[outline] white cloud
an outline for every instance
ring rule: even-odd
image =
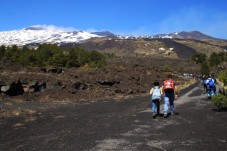
[[[73,27],[64,27],[52,25],[47,25],[43,24],[45,25],[33,25],[29,27],[33,27],[40,28],[42,29],[55,31],[64,32],[74,31],[78,31],[79,30]]]

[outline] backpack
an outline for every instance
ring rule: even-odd
[[[203,85],[206,85],[206,79],[203,80]]]
[[[172,79],[168,79],[164,81],[164,85],[163,86],[164,90],[169,89],[174,90],[174,81]]]
[[[213,88],[215,84],[213,79],[210,79],[208,83],[208,86],[212,88],[212,86]]]
[[[160,88],[159,86],[155,86],[153,89],[152,98],[152,100],[159,99],[161,99],[161,95]]]

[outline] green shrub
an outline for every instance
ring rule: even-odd
[[[5,54],[6,48],[3,44],[1,47],[0,45],[0,60]]]
[[[219,65],[221,62],[221,58],[219,58],[219,55],[217,53],[213,52],[210,57],[208,61],[209,61],[210,66]]]
[[[223,71],[219,74],[218,79],[225,84],[223,85],[226,86],[227,84],[227,71]]]
[[[204,75],[209,75],[211,70],[209,64],[207,62],[203,62],[201,65],[201,69],[199,70],[201,70],[201,74]]]
[[[163,72],[173,72],[174,70],[170,67],[167,65],[166,64],[163,70]]]
[[[191,60],[197,63],[197,64],[201,64],[207,61],[207,56],[205,54],[201,53],[198,53],[194,54],[191,58]]]
[[[96,68],[96,67],[100,68],[105,67],[106,63],[107,55],[101,53],[97,51],[89,51],[85,49],[78,47],[72,47],[64,48],[60,47],[55,44],[40,44],[37,50],[31,49],[25,46],[23,48],[19,48],[19,47],[15,45],[11,47],[0,46],[0,59],[4,58],[4,57],[16,63],[26,66],[38,66],[42,67],[46,66],[67,67],[71,68],[72,67],[82,67],[86,65],[88,65],[92,68]],[[108,56],[110,57],[113,55],[109,54]]]
[[[227,107],[227,96],[225,96],[221,94],[219,95],[213,96],[212,99],[213,103],[219,108],[223,107]]]

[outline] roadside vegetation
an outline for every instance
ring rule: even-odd
[[[201,64],[201,74],[204,75],[209,75],[210,73],[214,73],[214,71],[218,71],[214,69],[216,69],[222,64],[227,62],[227,53],[225,52],[217,53],[213,52],[210,56],[209,59],[205,54],[199,53],[195,54],[191,59],[198,64]],[[219,94],[215,96],[212,97],[212,100],[217,107],[220,108],[227,108],[227,72],[226,70],[222,70],[219,72],[215,72],[217,75],[218,80],[222,83],[222,86],[223,88],[219,90]]]
[[[109,56],[100,53],[97,51],[89,51],[78,47],[74,47],[64,48],[60,47],[55,44],[42,44],[36,49],[31,49],[26,46],[19,48],[18,46],[14,45],[11,47],[0,46],[0,59],[2,60],[6,59],[7,60],[13,61],[15,63],[26,66],[41,67],[51,66],[60,67],[65,67],[69,68],[76,67],[90,66],[88,67],[93,68],[97,67],[100,68],[105,66],[106,64],[106,58]]]
[[[204,75],[209,75],[212,71],[212,69],[214,69],[219,65],[225,62],[227,62],[227,53],[225,52],[221,52],[219,53],[213,52],[208,58],[207,55],[202,53],[196,53],[196,54],[192,56],[191,60],[195,62],[196,63],[201,65],[201,74]]]
[[[227,71],[222,71],[219,75],[218,77],[219,81],[223,84],[223,89],[219,91],[220,94],[213,97],[212,96],[212,100],[217,107],[222,108],[227,108]]]

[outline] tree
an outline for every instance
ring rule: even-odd
[[[201,65],[201,74],[204,75],[209,75],[211,70],[210,71],[210,67],[208,63],[207,62],[203,62]]]
[[[213,52],[209,58],[209,63],[211,66],[218,65],[220,64],[221,60],[218,54],[214,52]]]
[[[19,63],[26,66],[36,66],[37,64],[37,57],[35,53],[35,50],[31,49],[30,51],[29,49],[25,51],[24,50],[19,59]]]
[[[5,54],[6,48],[3,44],[0,48],[0,60]]]
[[[192,61],[196,62],[198,64],[202,64],[202,63],[207,61],[207,56],[205,54],[201,53],[195,53],[197,54],[193,55],[191,59],[192,59]]]
[[[101,68],[101,67],[105,66],[106,63],[105,56],[100,53],[97,51],[91,51],[89,61],[89,65],[92,67],[97,67]]]
[[[55,55],[53,54],[61,53],[61,51],[60,47],[59,47],[55,44],[43,44],[38,47],[36,55],[37,55],[38,63],[39,66],[45,66],[51,64],[52,58]]]
[[[89,62],[90,55],[89,51],[86,51],[88,50],[78,48],[77,50],[78,52],[78,62],[80,65],[80,66],[84,65]]]
[[[66,67],[70,68],[71,67],[79,67],[80,66],[78,62],[78,51],[77,53],[76,48],[69,48],[67,52],[67,57],[66,55],[67,59]]]
[[[64,53],[58,53],[54,55],[51,60],[51,65],[58,67],[64,67],[66,64],[67,60],[65,55],[62,54]]]
[[[5,50],[5,55],[8,59],[15,60],[18,56],[17,52],[18,54],[18,47],[15,45],[11,46],[13,47],[7,47],[6,52]]]

